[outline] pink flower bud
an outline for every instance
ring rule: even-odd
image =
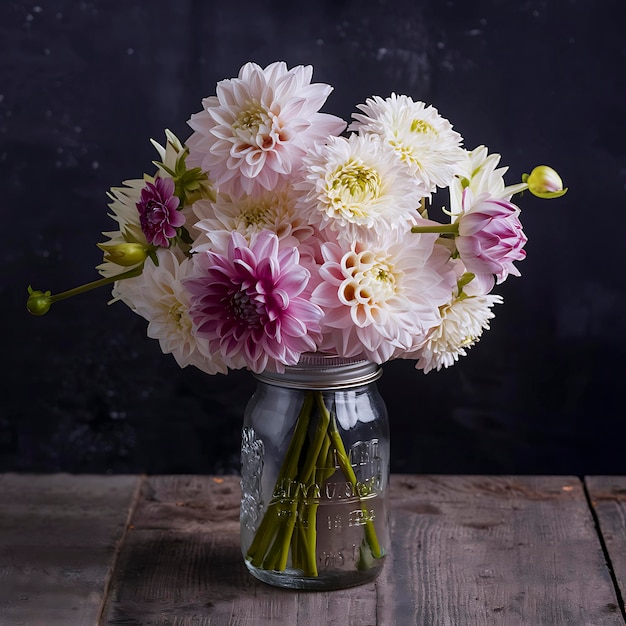
[[[518,217],[520,211],[518,207],[508,201],[491,197],[488,193],[483,193],[475,199],[469,188],[463,192],[463,213],[458,220],[458,235],[455,240],[457,250],[468,271],[478,275],[485,274],[495,274],[498,283],[503,282],[509,274],[521,275],[513,263],[524,259],[526,254],[523,248],[527,240]]]

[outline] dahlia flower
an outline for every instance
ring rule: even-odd
[[[356,106],[362,113],[353,113],[354,122],[350,125],[349,130],[356,130],[362,134],[372,133],[380,136],[383,141],[391,146],[401,161],[410,167],[413,174],[423,189],[423,196],[429,196],[439,187],[446,187],[459,172],[463,156],[461,135],[452,129],[450,122],[439,114],[437,109],[420,101],[413,101],[409,96],[393,94],[385,100],[378,96],[367,99],[365,104],[360,104]]]
[[[227,373],[227,369],[218,353],[210,353],[208,341],[195,335],[189,312],[190,301],[188,292],[183,286],[182,281],[191,270],[191,259],[185,258],[180,262],[173,250],[160,248],[156,252],[158,259],[158,266],[150,261],[146,262],[142,274],[137,277],[116,282],[113,289],[113,297],[122,301],[137,314],[148,320],[147,336],[158,340],[163,353],[167,354],[171,353],[180,367],[192,365],[209,374]]]
[[[298,207],[319,230],[330,229],[334,236],[349,241],[356,240],[365,241],[374,240],[395,229],[408,229],[416,217],[421,195],[416,193],[416,185],[408,169],[399,163],[392,151],[383,145],[377,137],[371,135],[363,136],[353,134],[348,137],[331,137],[327,144],[318,146],[304,161],[301,180],[294,185],[297,190],[302,192]]]
[[[180,202],[179,198],[174,195],[175,185],[173,179],[157,176],[153,182],[147,182],[141,192],[140,199],[136,206],[139,213],[141,228],[148,243],[156,246],[167,247],[170,239],[174,238],[177,234],[176,229],[185,223],[185,218],[177,209]]]
[[[322,324],[324,336],[320,349],[337,351],[340,356],[349,357],[363,355],[378,363],[383,363],[395,353],[413,348],[417,337],[424,336],[430,327],[440,322],[439,307],[449,300],[450,289],[449,276],[432,268],[430,260],[437,235],[413,235],[409,234],[397,238],[378,241],[378,245],[367,247],[357,243],[341,245],[331,242],[323,244],[322,251],[324,261],[319,272],[319,282],[312,294],[312,301],[324,309],[325,313]]]
[[[458,235],[455,239],[456,248],[468,271],[477,274],[496,274],[497,283],[503,282],[509,274],[520,276],[519,270],[512,264],[516,261],[523,260],[526,254],[523,248],[527,240],[518,217],[520,211],[517,206],[507,201],[494,199],[487,194],[482,194],[475,199],[469,187],[463,194],[463,212],[458,219]]]
[[[455,297],[451,302],[440,309],[441,317],[441,323],[429,330],[426,340],[418,351],[406,354],[403,358],[417,359],[415,367],[426,373],[434,369],[438,371],[443,367],[449,367],[455,363],[460,356],[467,356],[467,350],[479,340],[484,330],[489,330],[489,320],[494,317],[492,307],[503,302],[502,296],[488,294],[483,296]]]
[[[296,210],[296,196],[291,186],[284,185],[272,191],[267,191],[255,196],[245,196],[235,199],[219,194],[215,202],[205,200],[196,202],[192,208],[197,219],[194,226],[199,235],[196,239],[194,250],[202,250],[208,246],[217,251],[226,250],[231,232],[236,231],[241,233],[248,241],[261,230],[268,230],[275,233],[283,245],[299,246],[313,235],[313,229],[308,223],[306,217]],[[299,251],[302,256],[301,247]]]
[[[288,70],[285,62],[277,62],[262,68],[254,63],[247,63],[241,68],[238,77],[221,81],[217,84],[216,95],[203,99],[204,110],[191,116],[188,122],[193,132],[187,142],[190,152],[187,163],[203,168],[220,191],[236,196],[274,189],[281,177],[289,176],[299,168],[302,158],[315,143],[325,141],[329,135],[337,135],[345,129],[346,123],[338,117],[318,112],[333,89],[329,85],[318,83],[311,84],[312,66],[297,66]]]
[[[191,307],[190,312],[198,337],[207,338],[211,353],[220,353],[227,366],[232,369],[247,367],[257,373],[269,367],[281,372],[285,365],[296,365],[302,352],[316,350],[323,311],[309,300],[306,290],[311,273],[299,264],[298,248],[280,248],[278,237],[269,231],[262,231],[249,242],[238,232],[232,232],[226,255],[211,251],[199,252],[193,256],[194,269],[184,283],[190,294]]]

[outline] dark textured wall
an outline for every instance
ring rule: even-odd
[[[254,382],[244,371],[212,378],[189,368],[182,370],[145,335],[145,323],[121,304],[107,306],[108,289],[56,305],[43,319],[25,313],[26,285],[57,291],[94,279],[101,255],[95,244],[113,224],[107,216],[107,188],[152,170],[150,137],[162,141],[165,127],[186,138],[188,118],[222,78],[233,77],[245,61],[314,64],[314,80],[336,87],[324,109],[348,119],[356,104],[375,94],[403,93],[435,105],[463,136],[468,149],[484,142],[510,166],[511,180],[540,162],[556,166],[571,190],[563,199],[547,202],[524,197],[522,218],[529,240],[521,278],[511,278],[499,289],[506,301],[483,340],[455,368],[423,376],[408,361],[388,364],[380,384],[391,413],[393,471],[437,472],[626,473],[622,398],[626,336],[623,261],[626,202],[625,43],[619,0],[508,1],[330,0],[316,3],[190,0],[173,2],[128,0],[3,0],[0,11],[0,204],[3,216],[1,301],[4,334],[0,408],[0,471],[236,472],[241,414]]]

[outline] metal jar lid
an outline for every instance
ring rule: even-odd
[[[292,366],[285,366],[285,373],[266,371],[253,375],[260,381],[264,383],[288,388],[322,390],[351,388],[371,383],[379,379],[383,372],[382,368],[377,364],[360,357],[347,358],[321,353],[302,353],[298,365]]]

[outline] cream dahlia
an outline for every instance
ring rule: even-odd
[[[333,88],[320,82],[311,84],[312,66],[297,66],[289,70],[284,62],[277,62],[263,68],[254,63],[247,63],[241,68],[238,77],[221,81],[217,84],[216,95],[203,99],[203,111],[191,116],[188,123],[194,131],[187,141],[190,152],[187,163],[202,168],[220,191],[236,196],[274,189],[281,177],[289,176],[299,168],[302,158],[315,143],[326,140],[329,135],[337,135],[345,129],[346,123],[337,117],[319,112]]]
[[[331,137],[326,145],[318,145],[304,161],[302,180],[293,185],[302,195],[297,207],[319,230],[330,229],[335,237],[348,241],[357,240],[363,242],[375,240],[389,232],[400,229],[407,230],[415,220],[421,197],[416,191],[415,181],[406,167],[399,163],[394,154],[373,135],[362,136],[353,133],[348,137]]]
[[[353,113],[354,122],[348,128],[363,134],[374,133],[392,147],[401,161],[410,167],[413,174],[422,187],[424,196],[429,196],[439,187],[446,187],[460,171],[460,165],[464,156],[461,146],[462,138],[460,134],[454,131],[449,121],[441,116],[437,109],[420,101],[414,101],[409,96],[392,94],[386,99],[376,96],[367,99],[365,104],[356,105],[362,113]]]

